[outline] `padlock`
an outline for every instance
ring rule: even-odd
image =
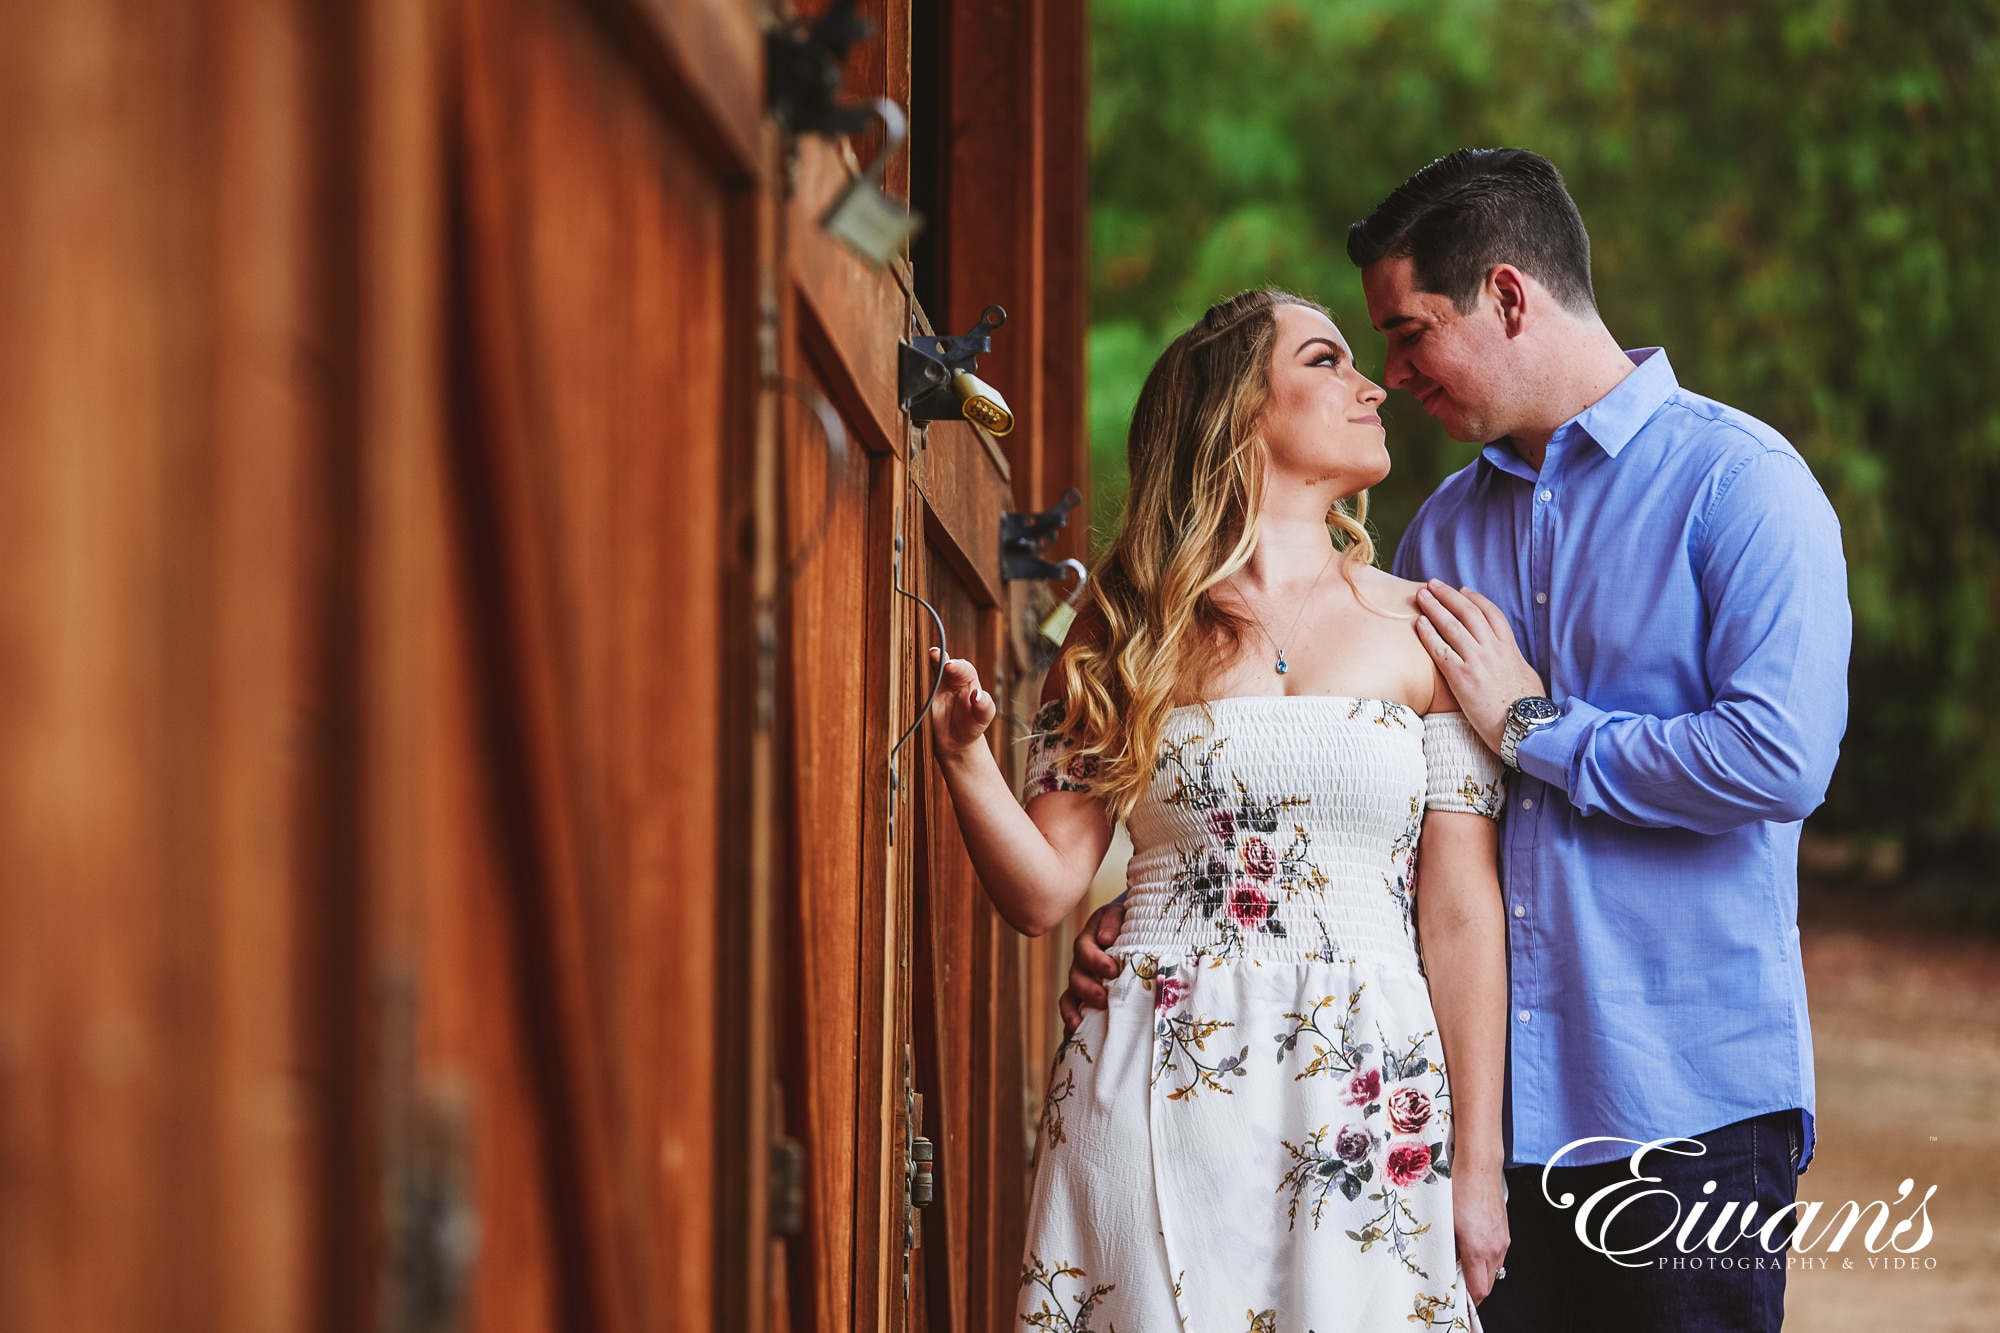
[[[1076,586],[1066,598],[1044,617],[1039,626],[1039,633],[1058,647],[1062,645],[1077,616],[1076,604],[1080,599],[1088,577],[1088,571],[1081,561],[1072,558],[1061,561],[1061,568],[1075,571],[1077,578]]]
[[[880,186],[889,160],[907,138],[907,122],[898,104],[884,97],[870,104],[884,126],[884,140],[872,163],[844,186],[820,217],[820,226],[877,267],[888,267],[923,224],[923,219],[906,204],[887,195]]]
[[[877,267],[887,267],[922,226],[922,217],[887,195],[865,174],[851,179],[821,217],[821,226]]]

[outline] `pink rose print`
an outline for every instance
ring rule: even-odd
[[[1413,1135],[1419,1133],[1430,1118],[1431,1108],[1429,1095],[1416,1088],[1405,1086],[1394,1090],[1388,1098],[1387,1110],[1391,1126],[1397,1133]]]
[[[1350,1164],[1356,1164],[1366,1158],[1374,1143],[1373,1137],[1364,1126],[1346,1126],[1339,1131],[1335,1139],[1335,1152],[1340,1159]]]
[[[1239,850],[1240,862],[1245,873],[1258,880],[1270,880],[1277,872],[1277,858],[1271,844],[1262,837],[1251,836],[1245,838]]]
[[[1226,809],[1217,809],[1210,812],[1207,818],[1207,830],[1218,840],[1225,843],[1232,841],[1235,837],[1236,825],[1234,812]]]
[[[1271,902],[1268,896],[1259,889],[1249,886],[1239,886],[1230,890],[1228,896],[1229,911],[1243,926],[1253,929],[1259,929],[1271,914]]]
[[[1381,1089],[1381,1074],[1378,1068],[1355,1073],[1349,1081],[1344,1099],[1348,1104],[1358,1106],[1365,1105],[1379,1098]]]
[[[1391,1149],[1385,1162],[1385,1175],[1389,1183],[1400,1188],[1405,1188],[1422,1180],[1429,1172],[1431,1165],[1430,1147],[1420,1144],[1404,1144]]]
[[[1182,979],[1162,976],[1155,981],[1155,1009],[1167,1009],[1179,1004],[1187,995],[1191,989],[1189,983]]]

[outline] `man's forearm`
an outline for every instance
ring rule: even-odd
[[[1602,710],[1582,699],[1570,698],[1559,721],[1529,734],[1518,747],[1521,771],[1562,789],[1579,810],[1646,827],[1675,827],[1712,835],[1759,821],[1796,822],[1818,807],[1830,780],[1844,721],[1844,705],[1833,716],[1799,719],[1794,711],[1750,703],[1725,703],[1706,711],[1665,718]],[[1826,696],[1837,705],[1844,697],[1844,681],[1829,683]]]

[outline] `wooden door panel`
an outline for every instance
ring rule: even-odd
[[[907,330],[908,297],[892,274],[868,265],[818,225],[818,217],[848,180],[852,154],[813,138],[800,143],[788,225],[792,267],[803,302],[799,334],[814,357],[829,367],[828,385],[871,449],[887,450],[900,445],[903,431],[897,388],[897,344]]]
[[[785,1075],[786,1129],[805,1145],[807,1168],[805,1241],[792,1252],[794,1327],[843,1327],[852,1305],[859,1065],[872,1046],[861,1031],[864,861],[859,833],[870,820],[864,768],[880,706],[869,708],[870,645],[866,632],[882,590],[870,587],[869,547],[887,536],[876,531],[874,496],[878,464],[849,431],[844,441],[829,440],[806,396],[832,400],[823,378],[810,374],[785,396],[783,558],[790,574],[784,609],[788,631],[786,716],[780,732],[792,741],[782,763],[788,786],[786,817],[790,855],[784,1010],[777,1051]]]
[[[512,977],[511,1022],[531,1060],[539,1132],[535,1155],[494,1169],[481,1202],[493,1209],[544,1209],[555,1244],[555,1301],[563,1324],[609,1329],[703,1326],[713,1305],[716,1164],[718,800],[715,772],[727,707],[720,669],[724,452],[730,441],[728,267],[742,258],[726,184],[671,122],[597,22],[560,0],[470,0],[460,8],[459,188],[447,204],[463,269],[452,336],[463,343],[453,420],[455,470],[483,729],[479,759],[489,776],[485,832],[497,848],[511,933],[506,953],[482,961]],[[424,990],[467,988],[474,959],[426,955]],[[483,1263],[480,1308],[504,1320],[506,1275]],[[475,1057],[435,1036],[423,1049],[438,1072]],[[507,1041],[507,1035],[459,1032],[460,1040]]]
[[[924,513],[934,552],[956,571],[982,606],[1001,606],[1004,597],[999,568],[999,531],[1001,514],[1012,505],[1006,461],[993,439],[964,422],[930,422],[923,444],[912,451],[910,468],[913,480],[925,499]]]
[[[941,776],[932,765],[923,788],[919,821],[916,960],[912,998],[918,1042],[918,1089],[925,1098],[925,1131],[936,1147],[936,1201],[924,1223],[924,1265],[930,1301],[925,1328],[937,1331],[966,1329],[973,1279],[970,1258],[978,1249],[980,1174],[976,1167],[979,1090],[975,1073],[981,1036],[976,1026],[976,987],[987,978],[979,962],[979,912],[984,906]],[[990,684],[993,666],[980,650],[982,616],[955,576],[953,564],[933,540],[925,543],[924,594],[937,610],[955,655],[972,659]]]

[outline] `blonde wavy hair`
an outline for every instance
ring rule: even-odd
[[[1253,290],[1213,306],[1159,356],[1138,397],[1128,437],[1129,494],[1120,531],[1087,586],[1098,633],[1075,635],[1058,664],[1066,714],[1060,728],[1076,743],[1071,758],[1091,772],[1091,788],[1123,819],[1149,781],[1168,716],[1177,703],[1200,701],[1210,666],[1233,658],[1249,622],[1217,601],[1214,589],[1247,563],[1259,540],[1259,509],[1269,455],[1256,427],[1270,398],[1277,308],[1290,304],[1329,314],[1318,303],[1278,290]],[[1375,548],[1366,527],[1366,491],[1331,508],[1326,518],[1351,583],[1355,566],[1374,564]]]

